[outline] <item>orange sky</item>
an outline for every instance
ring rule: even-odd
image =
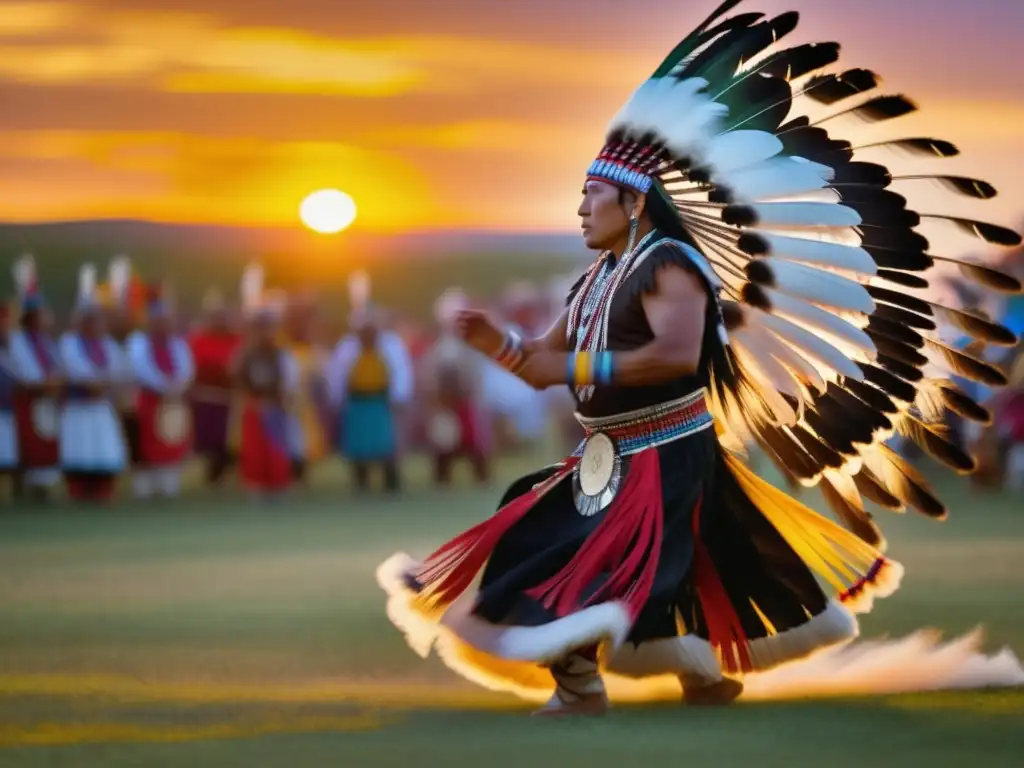
[[[330,2],[323,0],[21,0],[0,0],[0,220],[24,221],[103,217],[230,223],[293,223],[303,194],[325,185],[343,188],[358,201],[362,229],[388,231],[450,227],[504,230],[573,230],[581,175],[601,142],[605,123],[632,89],[718,0],[586,0],[520,0],[502,5],[485,0]],[[803,35],[840,36],[848,64],[869,66],[887,75],[886,87],[915,95],[925,110],[904,127],[910,134],[925,130],[957,142],[966,153],[949,170],[982,175],[1004,192],[984,210],[991,219],[1013,224],[1024,211],[1024,58],[1017,38],[1024,25],[1024,4],[1001,0],[748,1],[751,8],[770,12],[805,7]]]

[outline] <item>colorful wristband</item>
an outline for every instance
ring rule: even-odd
[[[614,368],[613,353],[608,351],[598,353],[595,368],[594,380],[596,384],[600,386],[610,386],[613,380]]]
[[[571,379],[576,387],[582,387],[591,385],[593,381],[592,356],[590,352],[583,351],[574,353],[570,356],[571,364]]]
[[[584,351],[570,353],[567,362],[567,380],[573,387],[583,387],[595,385],[607,386],[612,383],[614,372],[613,356],[611,352],[604,351],[596,353]]]
[[[510,371],[516,372],[522,364],[525,357],[523,338],[516,332],[512,330],[507,330],[504,342],[499,352],[495,355],[495,359],[498,364]]]

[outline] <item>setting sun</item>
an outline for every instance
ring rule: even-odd
[[[357,212],[355,203],[350,196],[336,189],[324,189],[312,193],[305,198],[300,207],[300,216],[303,222],[309,229],[322,234],[335,234],[347,228],[354,222]]]

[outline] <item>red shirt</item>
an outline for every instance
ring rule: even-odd
[[[202,330],[193,334],[188,341],[194,358],[196,384],[205,386],[228,387],[230,383],[229,369],[231,361],[240,345],[243,338],[238,334],[230,332],[215,332]]]

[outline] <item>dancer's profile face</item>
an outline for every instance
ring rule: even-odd
[[[578,210],[581,221],[583,238],[587,248],[593,250],[606,250],[625,238],[629,230],[630,205],[636,203],[630,193],[606,182],[590,179],[585,182],[583,189],[583,198]]]

